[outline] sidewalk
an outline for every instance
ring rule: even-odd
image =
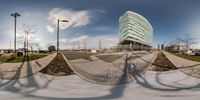
[[[35,60],[27,62],[26,60],[26,62],[14,63],[4,63],[0,64],[0,78],[3,79],[15,79],[27,77],[32,75],[36,73],[41,70],[49,64],[51,60],[54,60],[52,59],[56,56],[55,52],[54,54],[49,55],[40,59]]]
[[[164,51],[162,51],[165,55],[170,61],[172,64],[173,64],[183,72],[191,76],[198,78],[200,78],[200,62],[193,61],[189,60],[176,56]]]
[[[0,92],[2,100],[103,100],[107,99],[112,100],[199,100],[200,94],[200,80],[189,76],[183,73],[178,70],[172,70],[174,71],[160,72],[146,72],[135,80],[131,81],[130,83],[118,85],[106,85],[94,84],[81,79],[81,78],[76,75],[73,75],[56,77],[39,73],[29,77],[10,81],[0,80]]]

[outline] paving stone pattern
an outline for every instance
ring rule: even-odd
[[[153,61],[157,55],[157,52],[152,53],[150,54],[144,55],[141,57],[138,55],[134,53],[134,55],[131,51],[131,53],[124,53],[124,55],[118,59],[112,62],[106,62],[101,59],[95,57],[100,55],[94,55],[89,57],[93,60],[89,60],[83,59],[81,57],[78,59],[69,60],[66,62],[70,63],[71,66],[74,72],[76,73],[81,77],[89,81],[102,84],[119,84],[129,82],[133,80],[134,79],[133,74],[141,73],[149,66],[150,66]],[[63,52],[64,57],[65,56],[67,55],[66,59],[67,58],[70,58],[70,52]],[[139,58],[129,60],[128,57],[131,56],[136,56]],[[115,55],[113,52],[112,55]],[[115,54],[118,55],[119,55],[119,53]]]

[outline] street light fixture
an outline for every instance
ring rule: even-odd
[[[20,14],[16,12],[16,13],[10,15],[13,16],[15,18],[14,27],[14,52],[16,52],[16,25],[17,17],[21,16],[20,15]]]
[[[70,22],[67,20],[62,20],[58,19],[57,24],[57,59],[58,61],[58,57],[59,45],[59,25],[60,21],[63,22]]]

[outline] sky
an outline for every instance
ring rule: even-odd
[[[193,45],[194,48],[200,48],[200,0],[0,0],[0,49],[5,48],[13,48],[14,32],[14,18],[9,14],[16,12],[20,13],[21,16],[17,18],[17,48],[24,47],[20,41],[20,37],[24,35],[23,29],[23,25],[35,25],[35,32],[30,35],[30,39],[35,43],[39,43],[40,49],[46,49],[50,45],[56,45],[56,31],[57,19],[69,20],[69,22],[60,22],[60,49],[71,48],[77,48],[77,42],[79,39],[80,48],[84,48],[84,40],[86,40],[87,48],[97,48],[100,40],[103,47],[109,47],[114,45],[118,43],[119,23],[119,17],[123,15],[127,10],[132,11],[137,13],[145,17],[149,21],[153,28],[153,47],[157,47],[158,44],[167,44],[171,43],[178,38],[184,37],[185,34],[189,34],[194,37],[198,43]]]

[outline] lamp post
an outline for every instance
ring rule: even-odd
[[[16,12],[16,13],[10,15],[13,16],[15,18],[14,27],[14,52],[16,52],[16,25],[17,17],[21,16],[20,15],[20,14]]]
[[[62,20],[58,19],[57,24],[57,59],[58,61],[58,57],[59,45],[59,25],[60,21],[63,22],[70,22],[67,20]]]

